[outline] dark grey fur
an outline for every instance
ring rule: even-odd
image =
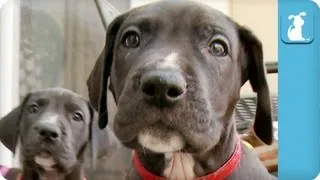
[[[20,153],[23,177],[24,180],[35,180],[40,179],[46,173],[44,169],[35,163],[34,158],[40,152],[46,151],[50,153],[57,163],[56,169],[58,173],[54,173],[61,179],[70,180],[79,180],[83,178],[82,166],[85,159],[86,149],[90,146],[91,158],[94,164],[94,160],[101,153],[113,153],[119,146],[118,142],[109,128],[105,130],[99,130],[97,122],[97,113],[91,104],[82,97],[68,90],[59,88],[51,88],[28,94],[23,101],[20,106],[16,108],[0,120],[0,141],[14,153],[18,140],[21,142]],[[46,130],[57,133],[55,139],[45,138],[39,134],[40,130]],[[56,125],[49,124],[45,121],[54,116],[57,117]],[[82,114],[82,118],[77,120],[73,119],[76,112]],[[37,111],[33,108],[37,107]]]
[[[240,88],[248,79],[258,99],[254,129],[257,136],[267,144],[271,144],[273,140],[272,123],[272,116],[269,90],[264,69],[262,44],[251,31],[233,21],[220,12],[210,7],[190,1],[177,1],[161,1],[133,9],[126,13],[119,16],[109,25],[108,29],[105,49],[100,56],[87,82],[91,101],[100,114],[99,127],[104,128],[107,123],[107,82],[110,75],[110,87],[118,108],[114,121],[114,130],[116,135],[125,146],[137,150],[144,166],[150,171],[158,175],[162,175],[164,168],[164,155],[155,153],[143,148],[137,141],[137,134],[143,130],[148,129],[158,137],[164,139],[172,133],[179,132],[188,143],[182,151],[192,153],[196,163],[194,169],[197,176],[202,176],[214,171],[223,165],[233,152],[237,137],[236,126],[233,116],[235,107],[240,95]],[[237,169],[228,179],[236,180],[253,179],[266,180],[275,178],[269,174],[256,155],[243,146],[243,153],[240,164]],[[181,95],[176,99],[167,99],[162,96],[152,98],[148,97],[143,89],[144,79],[152,73],[166,83],[177,87]],[[211,53],[208,45],[214,37],[219,37],[227,46],[228,52],[227,56],[218,56]],[[138,34],[140,38],[140,46],[133,48],[128,48],[123,45],[123,36],[127,31],[132,31]],[[158,65],[172,51],[177,52],[179,56],[177,68],[160,69]],[[128,179],[139,179],[134,170],[128,175]],[[158,89],[156,93],[163,93]]]

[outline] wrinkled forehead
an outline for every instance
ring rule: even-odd
[[[86,114],[87,115],[89,115],[89,111],[87,103],[85,99],[78,95],[68,91],[40,91],[31,94],[26,103],[26,105],[30,105],[34,103],[38,104],[40,106],[48,106],[53,109],[63,109],[69,112],[73,112],[74,111],[79,110]]]
[[[137,8],[133,9],[129,14],[128,18],[123,22],[122,30],[129,26],[136,26],[143,30],[154,30],[155,28],[170,29],[176,29],[185,30],[186,28],[194,30],[199,32],[214,31],[219,31],[234,39],[237,33],[235,25],[233,21],[221,12],[213,8],[200,4],[194,2],[184,1],[176,1],[170,2],[166,1],[160,2],[154,3]]]

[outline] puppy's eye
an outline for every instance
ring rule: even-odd
[[[122,42],[123,46],[125,46],[127,48],[135,48],[139,46],[140,40],[139,36],[136,32],[132,31],[128,32],[123,36]]]
[[[27,108],[27,111],[32,114],[38,113],[39,112],[39,108],[37,104],[33,104],[31,105]]]
[[[82,121],[83,119],[83,114],[81,112],[77,111],[78,112],[73,113],[72,118],[74,121]]]
[[[216,39],[212,41],[210,45],[210,50],[213,55],[218,56],[226,56],[228,53],[228,48],[227,44],[222,40],[220,39]]]

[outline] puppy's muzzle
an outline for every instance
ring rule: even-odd
[[[38,122],[34,127],[35,130],[38,135],[41,139],[42,140],[56,140],[60,137],[61,133],[59,129],[55,124],[48,122]]]
[[[180,72],[176,70],[163,70],[157,69],[155,70],[151,70],[145,73],[141,77],[139,87],[141,92],[143,93],[143,96],[148,102],[158,106],[162,106],[171,105],[175,103],[180,101],[184,96],[186,92],[187,84],[184,78]]]

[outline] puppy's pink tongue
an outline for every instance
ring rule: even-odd
[[[166,160],[169,160],[169,164],[167,164],[167,168],[164,170],[164,174],[163,174],[166,178],[170,180],[177,179],[184,179],[188,180],[196,178],[193,170],[194,166],[194,162],[193,157],[189,154],[177,152],[174,153],[169,153],[165,154],[165,155]]]

